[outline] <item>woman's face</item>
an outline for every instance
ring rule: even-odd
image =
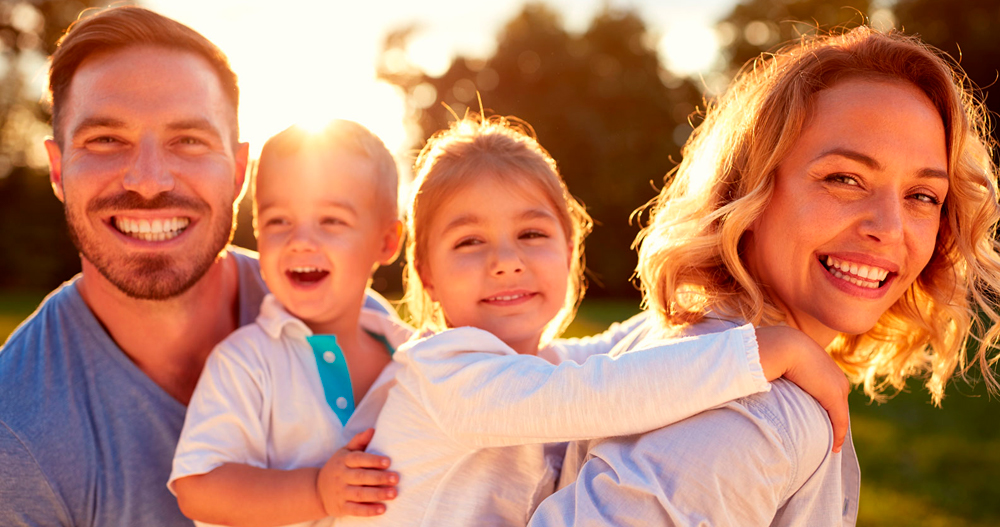
[[[822,345],[827,345],[838,333],[861,334],[872,328],[882,314],[900,298],[927,264],[935,247],[942,207],[949,188],[945,132],[941,117],[927,97],[914,86],[900,82],[855,79],[843,81],[815,95],[810,120],[778,169],[772,200],[747,234],[744,247],[747,264],[771,298],[786,312],[789,324],[804,331]]]

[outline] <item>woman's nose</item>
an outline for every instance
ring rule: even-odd
[[[904,217],[904,198],[886,192],[881,195],[875,195],[866,205],[868,209],[861,224],[862,233],[866,236],[879,242],[889,244],[898,242],[903,239],[905,218]]]

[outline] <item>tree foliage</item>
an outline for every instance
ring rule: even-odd
[[[455,118],[444,105],[461,116],[467,108],[478,112],[477,90],[488,113],[520,117],[532,125],[541,144],[554,156],[572,193],[583,201],[598,224],[588,242],[587,262],[592,275],[591,295],[637,295],[629,280],[636,263],[635,252],[629,247],[638,229],[628,223],[629,214],[655,194],[650,182],[660,184],[679,158],[679,148],[692,128],[686,123],[702,96],[694,84],[673,76],[662,67],[646,24],[632,11],[607,9],[597,15],[583,34],[568,33],[558,14],[542,4],[529,4],[499,33],[495,54],[485,59],[458,57],[441,77],[429,76],[401,60],[412,28],[406,28],[388,36],[380,64],[380,77],[404,89],[412,117],[425,139]]]
[[[53,196],[48,181],[42,139],[51,133],[49,107],[42,100],[36,85],[44,78],[45,58],[54,51],[56,43],[66,29],[85,8],[108,3],[93,0],[77,1],[43,1],[0,2],[0,226],[0,288],[40,289],[53,287],[79,270],[79,260],[66,232],[61,204]]]

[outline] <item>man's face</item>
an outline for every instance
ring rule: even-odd
[[[166,299],[183,293],[202,277],[231,238],[233,227],[233,205],[241,190],[247,159],[247,144],[236,145],[233,111],[210,64],[194,53],[144,46],[95,55],[85,60],[76,71],[61,110],[62,149],[53,140],[46,143],[51,165],[51,178],[55,194],[64,204],[70,234],[85,260],[121,291],[134,298]]]

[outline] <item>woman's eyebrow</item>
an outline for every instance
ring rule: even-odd
[[[844,157],[858,162],[865,165],[874,170],[883,170],[884,167],[878,161],[872,157],[857,151],[841,147],[836,147],[823,152],[814,158],[813,162],[817,161],[825,157],[834,156]]]

